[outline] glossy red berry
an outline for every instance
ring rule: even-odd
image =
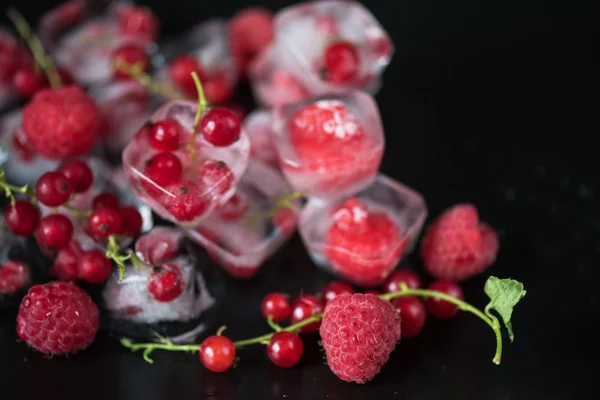
[[[415,336],[421,332],[426,322],[427,312],[426,308],[422,301],[415,297],[411,296],[401,297],[392,300],[392,304],[401,315],[401,334],[403,338],[410,338]]]
[[[360,57],[356,48],[352,43],[342,41],[332,43],[326,48],[324,56],[324,80],[338,84],[351,83],[357,79],[360,69]]]
[[[180,179],[183,171],[183,166],[180,160],[175,154],[168,152],[162,152],[156,154],[145,163],[144,175],[160,187],[164,187],[177,181]]]
[[[324,305],[322,301],[311,295],[300,295],[294,302],[292,306],[292,313],[290,319],[290,324],[295,324],[306,319],[307,319],[316,314],[322,313],[324,309]],[[320,321],[318,321],[302,327],[301,331],[305,333],[310,333],[315,332],[319,329]]]
[[[148,141],[150,146],[154,149],[160,151],[176,151],[179,147],[183,130],[183,128],[180,123],[172,119],[167,119],[153,123],[148,132]]]
[[[203,83],[204,83],[203,74],[200,64],[195,58],[189,55],[181,55],[174,59],[169,66],[169,74],[171,79],[187,94],[191,96],[196,95],[197,90],[192,75],[193,71],[197,73]]]
[[[235,178],[233,173],[226,163],[222,161],[206,160],[200,164],[198,171],[198,178],[203,185],[212,190],[214,190],[215,194],[222,195],[231,189]]]
[[[148,292],[159,302],[169,302],[174,300],[182,294],[184,290],[184,279],[181,271],[175,264],[162,264],[164,265],[154,267],[153,271],[149,279],[148,288]]]
[[[67,217],[61,214],[53,214],[42,218],[36,232],[37,239],[40,244],[54,250],[60,250],[68,245],[73,236],[73,225]]]
[[[79,276],[88,283],[97,284],[104,282],[109,276],[111,272],[111,262],[102,251],[96,249],[85,252],[79,261],[78,266]]]
[[[90,167],[83,161],[76,159],[63,162],[57,172],[61,172],[67,179],[70,182],[73,192],[78,193],[85,193],[91,186],[94,179],[93,173]]]
[[[106,208],[119,209],[119,204],[120,202],[116,195],[108,192],[104,192],[95,197],[93,201],[93,209],[102,208]]]
[[[199,129],[205,140],[217,147],[229,146],[239,139],[241,130],[241,125],[240,120],[236,114],[230,110],[225,108],[213,108],[202,118]]]
[[[326,303],[332,300],[339,295],[344,294],[351,294],[355,293],[354,288],[350,285],[344,282],[338,281],[332,281],[325,286],[322,293],[323,299]]]
[[[217,73],[206,78],[202,81],[203,87],[207,101],[211,104],[224,104],[229,102],[233,93],[233,86],[224,73]]]
[[[269,358],[276,366],[284,368],[289,368],[297,364],[300,360],[302,356],[304,348],[301,338],[296,334],[290,332],[282,331],[274,334],[267,346],[267,354]]]
[[[35,193],[39,201],[43,204],[50,207],[57,207],[66,203],[69,199],[73,191],[70,181],[66,177],[65,175],[60,172],[55,171],[51,171],[43,174],[38,180],[36,184]]]
[[[119,235],[127,236],[132,237],[137,237],[141,233],[143,224],[143,220],[141,215],[137,208],[132,206],[125,207],[121,207],[118,211],[120,216],[121,223],[120,224]]]
[[[50,274],[57,279],[65,281],[74,281],[79,277],[78,264],[83,252],[79,244],[76,240],[72,240],[66,247],[59,251],[50,270]]]
[[[4,219],[8,229],[14,234],[18,236],[29,236],[34,233],[40,221],[41,216],[40,214],[40,210],[28,200],[18,200],[13,204],[9,204],[4,212]]]
[[[287,296],[283,294],[279,293],[269,293],[263,297],[261,304],[261,312],[264,317],[267,318],[271,317],[273,321],[280,322],[288,318],[291,312],[291,306]]]
[[[137,45],[131,44],[126,44],[116,49],[113,53],[112,58],[113,63],[120,63],[132,66],[135,65],[141,65],[141,70],[145,72],[148,68],[149,63],[149,59],[148,55],[144,49]],[[116,66],[114,68],[114,74],[117,79],[131,79],[130,75],[123,69]]]
[[[427,298],[426,305],[429,313],[433,316],[439,319],[449,319],[456,315],[459,311],[457,306],[447,301],[434,297],[432,298]],[[461,286],[454,282],[438,280],[429,285],[428,289],[441,292],[461,300],[465,299]]]
[[[231,340],[223,336],[218,336],[214,335],[209,337],[202,342],[201,345],[199,357],[202,364],[211,371],[219,373],[227,371],[232,366],[236,352],[236,348]]]
[[[35,68],[27,66],[18,69],[13,76],[13,88],[18,95],[25,98],[29,98],[39,90],[47,86],[47,80],[43,73],[34,69]]]
[[[156,39],[159,24],[158,19],[154,13],[149,8],[133,6],[127,6],[121,13],[119,17],[119,29],[122,34],[139,37],[150,40]]]
[[[168,186],[162,199],[165,207],[169,213],[179,221],[192,221],[204,213],[207,207],[207,203],[204,197],[204,189],[193,181],[181,180]]]
[[[90,230],[93,235],[100,237],[106,237],[118,233],[120,228],[121,220],[118,210],[106,207],[104,208],[97,208],[92,211],[88,221]]]
[[[418,274],[412,270],[404,268],[402,268],[393,272],[386,280],[383,285],[383,292],[388,293],[395,292],[401,290],[401,284],[404,283],[410,289],[419,289],[423,287],[422,281]]]

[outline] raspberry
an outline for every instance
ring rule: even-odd
[[[0,295],[13,293],[21,289],[30,282],[31,279],[29,267],[25,263],[18,261],[8,260],[0,264]]]
[[[69,86],[56,89],[40,90],[25,107],[23,111],[22,127],[28,142],[34,150],[45,158],[56,159],[85,154],[91,150],[96,141],[101,122],[101,113],[94,100],[81,89],[75,86]]]
[[[230,45],[240,71],[244,73],[250,61],[270,44],[274,38],[274,26],[272,13],[268,10],[260,8],[249,8],[236,14],[229,23],[229,33]]]
[[[467,279],[484,271],[495,261],[499,246],[497,235],[495,231],[484,223],[479,222],[478,214],[476,208],[470,204],[458,204],[442,213],[430,226],[425,233],[421,245],[421,253],[422,259],[428,273],[438,279],[460,281]]]
[[[179,221],[191,221],[200,216],[205,210],[207,205],[203,197],[203,192],[197,184],[191,181],[181,180],[166,187],[166,192],[163,196],[163,203],[168,212]]]
[[[99,326],[99,314],[98,309],[87,293],[72,283],[56,281],[43,285],[36,285],[30,288],[28,293],[22,300],[17,318],[17,335],[31,347],[45,354],[56,355],[75,353],[88,347],[93,341]]]
[[[401,317],[390,303],[373,295],[356,293],[352,295],[344,294],[337,297],[326,305],[320,330],[320,334],[327,358],[327,362],[333,373],[343,380],[362,384],[370,381],[387,361],[390,354],[394,349],[401,336]]]

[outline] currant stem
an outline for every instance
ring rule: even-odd
[[[165,84],[161,84],[155,81],[153,77],[143,71],[143,63],[130,64],[117,57],[113,64],[114,68],[123,72],[134,79],[151,92],[164,96],[172,100],[180,100],[186,97],[183,95],[170,85]]]
[[[130,252],[124,256],[120,254],[119,250],[119,246],[115,235],[110,235],[108,238],[108,242],[107,249],[105,255],[108,259],[112,260],[116,263],[119,268],[119,282],[123,278],[126,266],[124,262],[132,259],[132,252]]]
[[[192,72],[191,75],[194,81],[197,90],[198,96],[198,105],[193,125],[194,131],[194,135],[200,122],[202,114],[208,105],[200,78],[196,72]]]
[[[281,326],[274,322],[271,316],[270,315],[267,319],[267,322],[270,327],[276,332],[278,332],[282,331],[283,328]]]
[[[37,64],[45,73],[52,88],[57,88],[62,86],[61,79],[54,64],[49,56],[45,52],[42,44],[40,40],[32,31],[30,26],[24,17],[15,8],[9,8],[7,11],[7,15],[21,36],[27,43]]]
[[[162,343],[142,343],[138,344],[132,343],[130,339],[123,338],[120,342],[124,347],[128,348],[132,351],[144,350],[143,356],[144,360],[150,364],[154,362],[152,358],[150,358],[150,354],[155,350],[179,351],[186,352],[198,352],[200,349],[200,345],[196,344],[184,345],[176,345],[171,341],[167,339],[162,339],[165,341]]]
[[[322,318],[324,314],[320,313],[319,314],[315,314],[308,318],[297,323],[281,329],[280,331],[293,332],[299,331],[303,327],[311,324],[315,322],[319,322]],[[272,332],[255,338],[238,341],[233,343],[236,348],[242,348],[249,345],[254,344],[261,344],[268,343],[271,338],[273,337],[276,332]]]

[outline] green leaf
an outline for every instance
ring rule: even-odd
[[[495,310],[501,317],[508,331],[511,342],[514,341],[514,336],[511,322],[511,318],[513,310],[516,305],[527,293],[522,283],[512,279],[500,279],[491,275],[485,283],[484,291],[490,299],[490,303],[486,306],[485,311],[490,318],[495,319],[490,310]]]

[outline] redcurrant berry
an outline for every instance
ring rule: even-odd
[[[8,260],[0,264],[0,295],[13,293],[24,287],[31,280],[29,267],[23,262],[15,260]]]
[[[360,68],[360,58],[356,47],[352,43],[342,41],[332,43],[326,48],[324,56],[324,80],[339,84],[350,83],[356,80],[358,76]]]
[[[425,306],[422,301],[415,297],[411,296],[401,297],[392,300],[392,304],[401,315],[401,334],[403,338],[410,338],[415,336],[420,333],[424,326],[426,321],[427,311]]]
[[[102,251],[96,249],[85,252],[79,261],[78,267],[79,275],[83,280],[93,284],[98,284],[104,282],[109,276],[111,272],[111,262]]]
[[[43,73],[37,71],[32,67],[26,66],[28,67],[23,67],[17,70],[13,76],[13,88],[18,95],[24,98],[28,98],[35,94],[39,90],[47,86],[47,80]]]
[[[162,264],[164,265],[154,267],[153,271],[149,279],[148,288],[148,292],[159,302],[169,302],[174,300],[182,294],[184,290],[184,282],[181,270],[175,264]]]
[[[181,180],[166,187],[166,193],[162,199],[164,205],[168,212],[179,221],[191,221],[200,216],[205,210],[207,206],[206,202],[203,196],[204,194],[199,185],[191,181]]]
[[[289,368],[297,364],[300,360],[302,356],[304,348],[302,340],[298,335],[291,332],[282,331],[274,334],[267,345],[267,354],[269,358],[276,366],[284,368]]]
[[[227,371],[232,366],[236,352],[236,348],[231,340],[223,336],[218,336],[214,335],[207,338],[201,344],[199,358],[204,367],[211,371],[219,373]]]
[[[150,40],[155,40],[158,30],[158,19],[151,10],[145,7],[129,6],[123,10],[119,17],[119,26],[120,32],[126,35],[141,37]]]
[[[183,128],[180,123],[172,119],[168,119],[156,122],[154,122],[148,132],[148,142],[151,147],[159,151],[176,151],[179,147],[183,130]]]
[[[271,317],[273,321],[280,322],[288,318],[291,312],[291,307],[287,297],[283,294],[279,293],[269,293],[263,297],[261,304],[261,312],[264,317],[267,318]]]
[[[306,319],[307,319],[316,314],[322,313],[324,309],[324,304],[318,299],[311,295],[300,295],[294,302],[292,306],[292,313],[290,319],[291,324],[295,324]],[[320,321],[318,321],[302,327],[301,332],[308,333],[316,332],[320,325]]]
[[[159,186],[164,187],[179,180],[181,177],[183,171],[183,167],[181,162],[175,154],[168,152],[162,152],[156,154],[146,162],[144,172],[145,176]]]
[[[202,81],[205,95],[209,103],[214,104],[223,104],[227,103],[230,99],[233,93],[233,86],[227,78],[225,74],[221,73],[218,73],[206,78]]]
[[[120,217],[121,222],[120,225],[119,234],[124,236],[135,237],[141,233],[143,224],[143,220],[141,215],[137,208],[132,206],[128,206],[126,207],[122,207],[118,210]]]
[[[39,243],[53,250],[60,250],[67,246],[73,237],[73,224],[67,217],[61,214],[53,214],[42,218],[36,232],[37,239]]]
[[[4,219],[8,229],[14,234],[18,236],[29,236],[34,233],[40,221],[41,216],[40,214],[40,210],[28,200],[18,200],[13,204],[9,204],[4,212]]]
[[[50,207],[57,207],[66,203],[69,199],[73,191],[70,181],[61,172],[51,171],[43,174],[38,180],[36,184],[35,193],[39,201],[43,204]]]
[[[334,281],[327,284],[323,290],[322,294],[324,302],[326,303],[334,299],[339,295],[344,294],[352,294],[355,292],[354,288],[350,285],[344,282]]]
[[[388,293],[395,292],[401,290],[401,284],[404,283],[410,289],[419,289],[423,287],[421,279],[417,273],[412,270],[404,268],[402,268],[393,272],[386,280],[383,285],[383,292]]]
[[[117,210],[106,207],[104,208],[98,208],[93,210],[88,221],[90,230],[93,235],[100,237],[107,237],[119,232],[121,221],[119,213]]]
[[[108,192],[104,192],[96,196],[93,200],[93,209],[102,208],[106,208],[119,209],[119,204],[120,202],[116,195]]]
[[[199,165],[198,174],[199,180],[208,188],[212,189],[216,195],[222,195],[231,189],[235,178],[233,173],[224,161],[206,160]]]
[[[137,45],[131,44],[125,44],[114,51],[112,55],[113,64],[117,62],[132,66],[135,65],[141,65],[141,70],[145,72],[148,68],[149,62],[149,57],[145,50]],[[130,75],[124,70],[116,66],[114,68],[114,76],[118,79],[131,79]]]
[[[73,192],[78,193],[85,193],[91,186],[94,179],[93,173],[89,166],[84,162],[77,159],[73,159],[62,163],[58,170],[60,172],[67,178],[71,185]]]
[[[229,146],[239,139],[241,130],[241,125],[240,120],[236,114],[230,110],[225,108],[213,108],[203,116],[199,128],[205,140],[217,147]]]
[[[78,266],[79,260],[83,253],[83,251],[77,241],[73,240],[66,247],[59,251],[53,265],[50,270],[50,274],[58,279],[65,281],[75,281],[79,276]]]
[[[202,69],[196,58],[189,55],[181,55],[174,59],[169,66],[169,76],[179,87],[189,95],[192,96],[196,95],[197,90],[192,75],[193,71],[197,73],[202,82],[204,82]]]
[[[247,197],[239,193],[235,193],[227,202],[218,209],[218,214],[221,219],[225,221],[236,221],[242,218],[245,214],[249,207],[249,205]]]
[[[457,306],[449,302],[436,297],[430,297],[432,298],[427,298],[426,303],[427,308],[430,314],[435,317],[441,319],[449,319],[456,315],[459,311]],[[462,289],[456,282],[438,280],[429,285],[428,289],[441,292],[463,301],[464,295]]]

